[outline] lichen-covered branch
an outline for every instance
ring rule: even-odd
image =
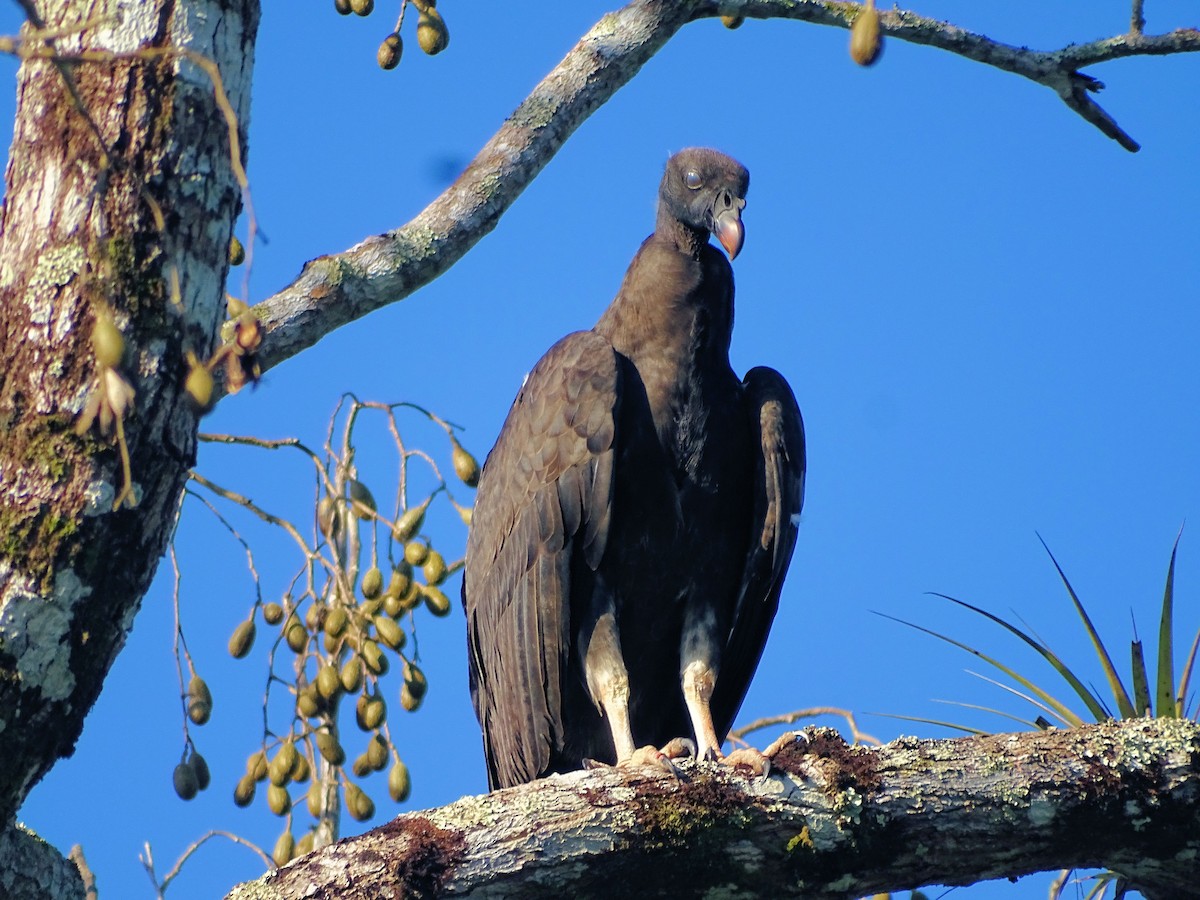
[[[832,729],[813,729],[806,739],[776,746],[772,776],[762,781],[718,765],[687,765],[679,777],[605,769],[557,777],[413,814],[308,856],[231,892],[229,900],[279,900],[317,896],[348,898],[389,896],[508,897],[712,896],[849,898],[931,884],[956,885],[1062,868],[1106,866],[1124,875],[1150,900],[1191,895],[1200,879],[1200,727],[1191,721],[1141,719],[1069,730],[938,740],[901,739],[880,748],[848,747]]]
[[[382,235],[369,238],[347,251],[309,261],[295,282],[255,308],[269,334],[259,357],[264,370],[286,360],[340,326],[407,296],[448,269],[488,232],[581,123],[623,86],[682,26],[694,20],[720,15],[789,19],[848,28],[863,8],[860,4],[817,0],[637,0],[600,20],[534,90],[487,143],[456,182],[408,224]],[[884,37],[932,46],[1030,79],[1055,91],[1068,106],[1131,152],[1139,146],[1091,97],[1104,84],[1078,70],[1084,67],[1123,57],[1200,51],[1200,30],[1183,28],[1163,35],[1145,35],[1139,30],[1054,51],[1039,51],[1010,45],[910,11],[890,9],[881,13]]]
[[[295,282],[254,309],[269,333],[259,357],[264,371],[304,349],[338,327],[388,303],[401,299],[447,270],[497,224],[503,214],[582,122],[621,88],[694,13],[697,3],[674,0],[639,0],[601,19],[517,108],[453,184],[410,223],[383,235],[369,238],[347,251],[308,262]]]
[[[1084,67],[1131,56],[1160,55],[1200,51],[1200,29],[1182,28],[1163,35],[1145,35],[1138,27],[1128,33],[1047,52],[1006,44],[946,22],[896,8],[881,11],[881,30],[885,37],[932,46],[1024,77],[1053,89],[1068,106],[1131,152],[1136,152],[1140,146],[1088,95],[1103,89],[1103,83],[1078,71]],[[740,14],[756,18],[788,18],[819,24],[849,27],[862,9],[860,4],[811,0],[748,0],[744,3],[712,3],[708,14],[724,13],[735,6]],[[1141,7],[1135,8],[1135,21]]]

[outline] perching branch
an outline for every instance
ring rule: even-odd
[[[808,742],[784,742],[773,756],[774,772],[762,782],[719,765],[687,765],[680,777],[606,769],[560,776],[398,818],[362,836],[341,842],[230,892],[230,900],[399,896],[540,897],[700,896],[849,898],[934,884],[952,885],[1064,868],[1109,866],[1151,900],[1193,895],[1200,873],[1200,726],[1188,720],[1141,719],[1066,730],[940,740],[901,739],[880,748],[850,747],[831,729],[810,730]]]
[[[497,224],[501,216],[586,118],[611,98],[685,23],[719,15],[789,19],[848,28],[863,8],[859,4],[812,0],[637,0],[600,20],[518,107],[457,180],[410,223],[385,234],[368,238],[349,250],[308,262],[294,283],[254,308],[268,332],[260,357],[264,371],[298,353],[338,327],[407,296],[448,269]],[[1104,86],[1079,68],[1123,57],[1200,51],[1200,30],[1183,28],[1163,35],[1144,35],[1140,30],[1054,51],[1038,51],[1009,45],[909,11],[892,9],[881,13],[885,37],[933,46],[1028,78],[1055,91],[1067,105],[1131,152],[1139,146],[1090,96]],[[1134,4],[1134,19],[1140,15],[1140,4]]]

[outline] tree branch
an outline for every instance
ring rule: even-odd
[[[1157,55],[1200,51],[1200,29],[1186,28],[1155,36],[1145,35],[1140,30],[1054,51],[1039,51],[1013,46],[907,10],[893,9],[881,12],[881,32],[884,36],[934,47],[1022,76],[1052,89],[1072,109],[1132,153],[1140,147],[1088,94],[1103,89],[1103,83],[1077,71],[1083,67],[1130,56]],[[860,4],[832,2],[828,0],[747,0],[743,3],[715,2],[705,14],[725,13],[736,7],[739,14],[754,18],[787,18],[819,24],[849,28],[861,9]]]
[[[939,740],[904,738],[880,748],[849,747],[832,729],[812,729],[807,741],[779,741],[771,777],[759,781],[720,765],[686,765],[680,777],[606,769],[560,776],[398,818],[378,829],[329,847],[229,893],[232,900],[326,896],[610,897],[636,887],[637,896],[697,897],[713,892],[740,897],[809,896],[848,898],[936,883],[952,885],[1063,868],[1106,866],[1126,876],[1150,900],[1191,895],[1200,877],[1200,727],[1191,721],[1139,719],[1067,730]]]
[[[668,39],[695,14],[696,1],[639,0],[601,19],[532,92],[485,145],[455,183],[409,223],[384,235],[368,238],[346,252],[309,261],[294,284],[254,308],[268,333],[260,357],[264,371],[299,352],[336,328],[386,304],[404,298],[448,269],[488,232],[582,122],[634,76]]]
[[[761,18],[782,18],[848,28],[862,9],[860,4],[812,0],[637,0],[600,20],[534,90],[487,143],[456,182],[408,224],[382,235],[371,237],[345,252],[310,260],[294,283],[254,308],[268,334],[259,357],[264,371],[300,352],[340,326],[405,297],[446,271],[488,232],[582,122],[626,83],[685,23],[722,14]],[[1055,51],[1038,51],[1012,46],[912,12],[894,9],[882,12],[882,31],[888,37],[935,47],[1033,80],[1054,90],[1068,106],[1132,152],[1139,146],[1090,96],[1104,84],[1077,71],[1082,67],[1123,57],[1200,51],[1200,30],[1182,29],[1152,37],[1138,31]]]

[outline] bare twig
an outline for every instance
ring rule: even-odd
[[[153,857],[152,848],[148,841],[143,844],[143,853],[139,854],[139,858],[151,881],[154,887],[155,893],[157,900],[163,900],[163,890],[158,880],[155,868]]]
[[[1027,78],[1052,89],[1072,109],[1132,153],[1140,147],[1089,95],[1102,89],[1103,83],[1078,71],[1084,67],[1131,56],[1168,54],[1200,51],[1200,30],[1184,28],[1161,35],[1147,36],[1137,29],[1128,33],[1052,51],[1038,51],[999,42],[956,26],[905,10],[893,9],[881,13],[881,31],[887,37],[935,47]],[[746,0],[740,13],[755,18],[788,18],[819,24],[849,28],[858,12],[859,5],[812,0],[797,2],[786,0]],[[724,13],[734,5],[722,1],[718,8]],[[702,14],[717,15],[717,3]]]
[[[847,29],[861,9],[860,4],[803,0],[637,0],[599,21],[533,91],[484,146],[456,182],[408,224],[387,233],[368,238],[345,252],[310,261],[292,285],[255,307],[268,335],[259,357],[264,371],[291,357],[340,326],[405,297],[446,271],[489,231],[581,123],[623,86],[681,27],[694,20],[721,15],[791,19]],[[1200,51],[1200,30],[1181,29],[1162,35],[1126,34],[1052,51],[1037,51],[1005,44],[914,12],[892,9],[882,12],[882,30],[886,37],[932,46],[1027,78],[1054,90],[1066,104],[1128,150],[1139,146],[1090,96],[1103,85],[1079,72],[1079,68],[1124,57]]]
[[[1144,0],[1133,0],[1132,5],[1131,21],[1130,30],[1132,34],[1141,35],[1145,26],[1144,9]]]
[[[169,552],[173,573],[173,582],[172,601],[174,614],[173,651],[177,672],[177,679],[179,683],[185,746],[188,739],[188,709],[189,701],[187,687],[183,672],[183,659],[186,658],[190,678],[196,674],[192,658],[187,647],[181,624],[180,605],[181,572],[175,551],[174,540],[169,545]]]
[[[200,432],[196,435],[200,442],[234,445],[241,445],[272,450],[286,448],[294,448],[304,452],[319,468],[321,464],[320,457],[297,438],[271,439],[262,438],[252,435],[236,435]]]
[[[877,738],[860,730],[857,725],[854,715],[851,711],[833,707],[813,707],[779,715],[760,718],[731,731],[728,736],[729,740],[744,744],[744,738],[750,733],[767,728],[783,725],[790,725],[802,719],[807,719],[828,715],[840,716],[845,719],[855,742],[879,746],[882,742]]]
[[[261,585],[261,579],[256,567],[253,550],[249,543],[240,533],[220,512],[207,498],[188,490],[187,493],[206,506],[219,522],[242,547],[246,555],[248,570],[251,576],[255,589],[255,602],[251,615],[263,605]]]
[[[223,830],[210,830],[187,847],[159,883],[154,871],[151,849],[149,842],[144,844],[144,852],[141,859],[153,882],[160,898],[164,895],[171,882],[178,876],[184,863],[209,840],[218,837],[223,837],[234,843],[245,847],[257,854],[269,870],[275,867],[273,860],[262,848],[236,834]]]
[[[220,496],[243,507],[267,523],[281,527],[292,537],[306,555],[315,554],[293,524],[264,510],[252,501],[241,495],[221,487],[193,470],[189,475],[190,479],[194,481]]]

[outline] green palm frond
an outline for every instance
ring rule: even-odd
[[[1134,639],[1131,643],[1131,657],[1133,700],[1136,709],[1141,711],[1145,714],[1152,714],[1147,672],[1143,650],[1142,641]]]
[[[1187,715],[1186,700],[1190,679],[1200,642],[1200,630],[1198,630],[1192,644],[1180,679],[1176,697],[1176,705],[1181,717]]]
[[[1100,700],[1092,691],[1088,689],[1063,661],[1044,644],[1002,618],[964,601],[939,593],[933,595],[941,597],[985,617],[1008,630],[1038,652],[1068,683],[1087,706],[1095,721],[1106,721],[1109,717]],[[1075,725],[1083,721],[1075,715]]]
[[[1172,549],[1164,591],[1159,633],[1156,713],[1159,717],[1177,718],[1183,715],[1182,703],[1177,701],[1173,669],[1173,587],[1176,556],[1179,542],[1182,532],[1182,527],[1175,540]]]
[[[1051,708],[1033,697],[999,681],[967,669],[968,673],[1022,699],[1026,702],[1036,707],[1069,727],[1070,723],[1063,719]],[[1045,718],[1040,716],[1034,722],[1028,722],[1010,714],[997,713],[1013,719],[1024,722],[1034,728],[1044,730],[1049,727],[1049,723],[1042,725],[1038,722],[1046,722]]]
[[[1034,694],[1051,707],[1060,718],[1072,726],[1083,725],[1083,720],[1066,705],[1041,688],[998,660],[962,642],[943,634],[889,615],[881,614],[885,617],[928,634],[960,648],[976,656],[996,668]],[[955,600],[953,601],[973,609],[969,604]],[[977,610],[982,614],[994,619],[990,614]],[[1003,620],[995,619],[1010,628]],[[971,730],[958,726],[963,730]]]
[[[1132,702],[1099,635],[1070,582],[1048,546],[1039,533],[1038,538],[1047,552],[1059,575],[1086,630],[1099,659],[1122,718],[1136,718],[1139,714]]]
[[[1191,715],[1189,690],[1196,659],[1200,652],[1200,629],[1195,635],[1178,682],[1174,675],[1174,574],[1182,528],[1172,547],[1160,613],[1155,679],[1151,681],[1147,666],[1144,647],[1135,627],[1130,649],[1131,694],[1118,674],[1109,652],[1078,595],[1045,541],[1038,536],[1062,582],[1103,670],[1118,718],[1132,718],[1145,715],[1176,718]],[[1038,716],[1033,722],[996,710],[959,703],[964,708],[985,710],[1039,729],[1051,727],[1051,718],[1071,728],[1085,721],[1064,702],[999,660],[946,634],[891,616],[886,616],[962,649],[986,662],[1020,686],[1021,690],[982,675],[977,676],[1019,697],[1044,712],[1049,718]],[[1037,652],[1058,674],[1083,702],[1093,720],[1103,722],[1115,717],[1100,690],[1082,680],[1020,616],[1013,616],[1022,626],[965,601],[940,593],[932,594],[962,607],[1000,626]],[[954,728],[969,733],[980,733],[966,726],[926,719],[914,718],[910,720]]]
[[[981,705],[957,701],[935,699],[931,702],[955,706],[962,708],[975,710],[988,713],[1017,722],[1030,730],[1042,730],[1036,721],[1032,721],[1002,710]],[[1036,704],[1031,698],[1016,691],[1012,691],[1018,695]],[[994,684],[998,684],[1002,687],[1008,687],[991,679],[985,679]]]
[[[957,723],[921,717],[887,713],[870,713],[868,714],[894,719],[942,727],[975,736],[985,736],[991,732],[974,728]]]

